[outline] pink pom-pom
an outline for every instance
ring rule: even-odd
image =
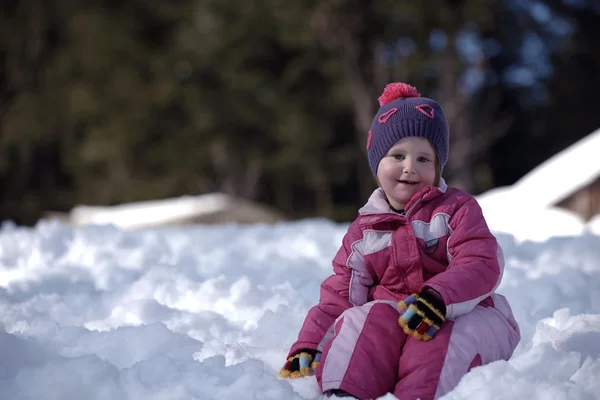
[[[384,105],[399,98],[406,98],[419,97],[421,96],[415,87],[401,82],[391,83],[386,86],[382,94],[379,98],[379,102],[380,106]]]

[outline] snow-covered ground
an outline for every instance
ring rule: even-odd
[[[106,223],[75,228],[52,221],[42,221],[34,228],[23,228],[5,222],[0,229],[0,400],[138,400],[321,399],[314,376],[294,381],[279,380],[276,376],[309,308],[318,300],[320,282],[331,273],[331,261],[348,226],[324,220],[309,220],[271,225],[221,225],[129,230],[217,209],[223,205],[217,196],[205,196],[98,209],[78,208],[76,223]],[[600,129],[583,145],[553,158],[510,188],[499,188],[478,197],[487,219],[504,250],[507,266],[499,291],[509,299],[522,330],[522,340],[510,362],[497,362],[472,370],[445,399],[554,399],[577,400],[600,399],[600,214],[586,224],[572,213],[551,207],[545,200],[561,198],[597,176],[600,164],[587,154],[592,143],[598,152]],[[558,179],[564,168],[572,171],[573,162],[590,173],[575,180]]]
[[[14,400],[37,399],[175,400],[198,399],[321,399],[313,376],[292,382],[278,379],[276,375],[308,309],[317,301],[320,282],[331,273],[331,260],[348,225],[322,220],[310,220],[276,225],[234,225],[158,228],[136,231],[121,230],[112,226],[89,226],[75,229],[52,221],[41,222],[33,229],[4,224],[0,232],[0,323],[0,399]],[[600,387],[600,237],[585,233],[538,242],[516,240],[512,235],[497,234],[506,254],[507,266],[500,292],[508,297],[521,326],[523,339],[512,360],[473,369],[447,399],[599,399]]]

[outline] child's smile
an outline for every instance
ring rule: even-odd
[[[377,172],[377,177],[380,185],[383,189],[390,204],[394,209],[404,209],[405,205],[416,192],[428,185],[433,185],[435,181],[437,159],[434,148],[428,140],[417,137],[406,137],[397,142],[380,161]]]

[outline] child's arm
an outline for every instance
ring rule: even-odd
[[[446,305],[446,319],[452,319],[469,312],[481,301],[492,293],[497,288],[501,281],[504,265],[502,251],[496,239],[490,231],[484,218],[480,207],[475,199],[471,198],[456,211],[449,222],[452,232],[448,240],[448,255],[451,260],[447,270],[437,275],[425,282],[424,287],[429,287],[440,293]]]
[[[334,274],[327,278],[321,285],[319,303],[309,310],[298,336],[298,341],[292,345],[288,357],[302,349],[316,349],[328,330],[343,312],[354,305],[361,305],[367,302],[368,288],[373,284],[373,280],[367,270],[364,262],[362,232],[355,221],[349,228],[343,239],[343,243],[332,262]]]

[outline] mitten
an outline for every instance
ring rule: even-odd
[[[399,302],[398,306],[403,312],[399,319],[399,324],[407,335],[411,335],[416,338],[425,341],[430,340],[433,336],[440,328],[441,324],[445,321],[446,307],[443,300],[439,294],[433,290],[428,288],[417,294],[415,293],[404,300]]]
[[[306,376],[311,375],[317,367],[320,361],[321,353],[315,350],[311,350],[305,349],[289,357],[286,363],[279,373],[279,377],[286,379],[289,378],[294,379]]]

